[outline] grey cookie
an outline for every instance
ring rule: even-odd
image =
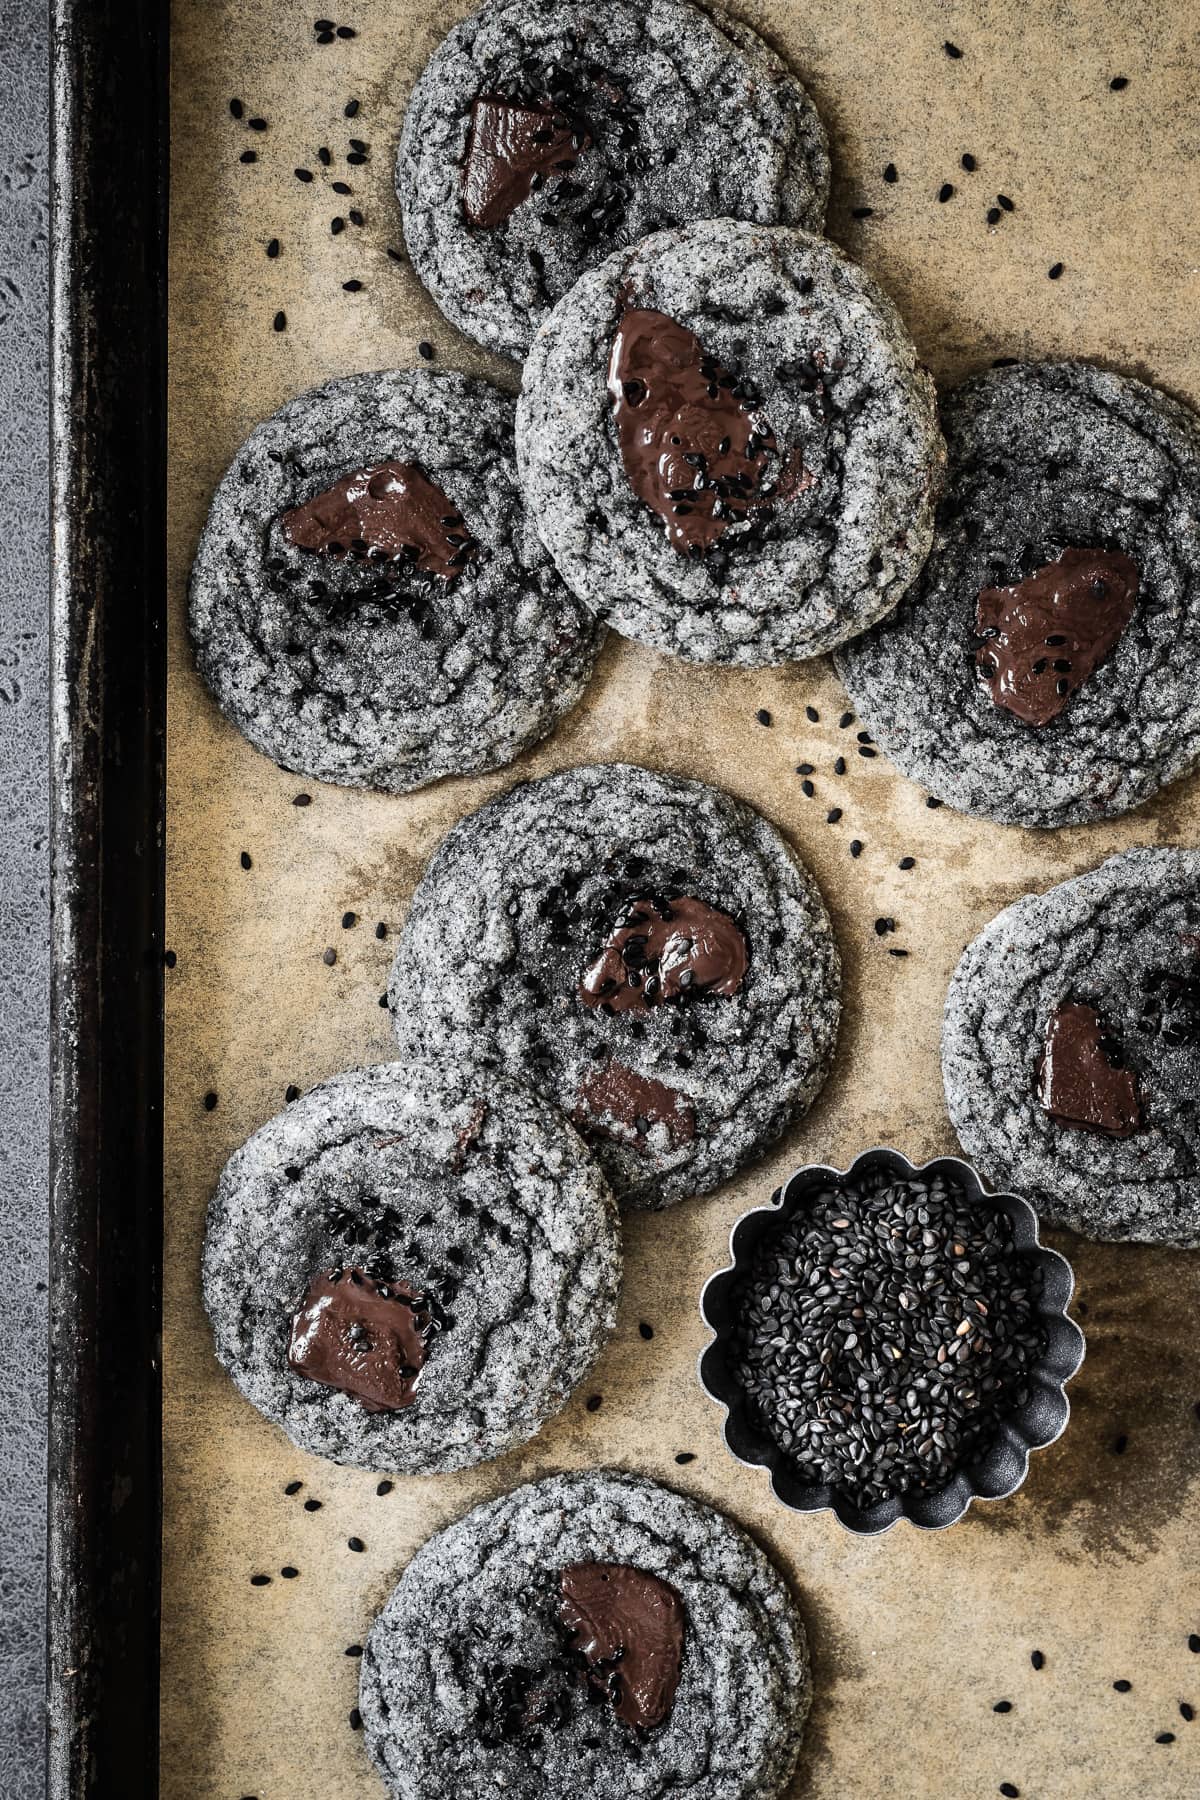
[[[996,1186],[1030,1197],[1046,1218],[1095,1238],[1200,1245],[1200,850],[1135,849],[1113,857],[1089,873],[1009,906],[967,947],[949,988],[941,1043],[948,1110],[965,1151]],[[1038,1071],[1048,1023],[1061,1006],[1078,1003],[1095,1009],[1121,1066],[1133,1072],[1141,1108],[1142,1126],[1125,1138],[1054,1121],[1037,1098]]]
[[[302,1448],[357,1467],[435,1474],[463,1468],[527,1440],[565,1401],[613,1330],[620,1277],[619,1229],[611,1195],[574,1131],[526,1089],[494,1077],[484,1083],[453,1070],[384,1064],[338,1074],[286,1108],[230,1157],[210,1203],[203,1259],[203,1290],[219,1358],[245,1397]],[[375,1280],[402,1282],[431,1297],[437,1322],[412,1403],[400,1411],[370,1412],[352,1395],[293,1372],[287,1361],[292,1318],[302,1308],[313,1274],[328,1269],[362,1269]]]
[[[776,1570],[743,1531],[713,1509],[633,1474],[591,1472],[542,1480],[479,1507],[426,1543],[412,1560],[372,1628],[361,1665],[360,1706],[368,1748],[391,1793],[406,1800],[482,1800],[501,1791],[517,1800],[590,1794],[601,1800],[679,1796],[684,1800],[774,1800],[792,1774],[812,1693],[805,1634],[795,1603]],[[621,1563],[668,1582],[683,1602],[684,1626],[680,1681],[669,1716],[653,1730],[639,1736],[605,1704],[591,1705],[563,1662],[564,1634],[558,1618],[559,1578],[563,1567],[578,1562]],[[543,1723],[527,1723],[535,1690]]]
[[[476,1058],[542,1090],[580,1123],[620,1200],[633,1207],[659,1207],[708,1190],[733,1174],[803,1114],[819,1090],[833,1058],[840,1007],[840,962],[833,933],[816,885],[775,829],[749,807],[712,787],[623,763],[578,768],[518,787],[460,822],[440,847],[415,893],[394,961],[389,996],[401,1052]],[[733,992],[694,991],[632,1011],[585,1003],[578,989],[630,902],[683,896],[734,919],[750,960]]]
[[[522,359],[543,316],[581,274],[613,250],[666,226],[725,215],[822,229],[829,187],[829,162],[824,129],[803,86],[749,26],[681,0],[587,0],[495,0],[459,24],[440,45],[415,86],[406,115],[395,174],[406,241],[415,269],[445,314],[469,336],[511,357]],[[472,108],[480,97],[557,104],[591,142],[562,145],[570,170],[554,172],[498,224],[473,223],[464,204],[464,168],[472,142]]]
[[[249,435],[217,490],[190,577],[190,622],[198,666],[221,708],[257,747],[287,768],[331,782],[401,793],[446,775],[499,768],[546,734],[579,699],[601,640],[591,617],[560,582],[522,506],[513,459],[513,401],[486,383],[432,371],[378,371],[331,381],[298,397]],[[452,582],[402,563],[374,563],[298,547],[286,540],[280,517],[356,471],[392,459],[416,464],[452,501],[476,546]]]
[[[817,655],[862,631],[895,607],[919,571],[929,546],[944,453],[936,416],[934,389],[891,302],[871,279],[830,244],[803,231],[712,221],[651,237],[584,276],[544,323],[527,360],[518,411],[518,459],[528,503],[561,574],[575,593],[623,634],[693,661],[764,665]],[[698,555],[683,554],[669,538],[664,520],[634,489],[623,461],[608,384],[610,354],[627,306],[664,314],[693,334],[701,349],[737,380],[749,412],[773,431],[778,451],[759,485],[765,501]]]
[[[862,718],[900,769],[952,806],[999,822],[1049,828],[1117,816],[1200,762],[1200,420],[1158,390],[1087,364],[1066,361],[995,368],[960,387],[944,405],[950,474],[933,550],[922,578],[890,619],[838,653],[837,667]],[[1134,559],[1140,575],[1136,609],[1110,654],[1047,725],[1032,728],[996,704],[975,669],[976,607],[981,589],[1020,581],[1070,548],[1120,550]]]

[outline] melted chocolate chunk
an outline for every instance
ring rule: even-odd
[[[1026,724],[1042,728],[1061,713],[1074,693],[1108,657],[1134,612],[1140,578],[1134,560],[1120,552],[1068,548],[1054,561],[1013,586],[983,589],[978,596],[976,626],[985,641],[976,652],[976,666],[995,703]]]
[[[665,1124],[672,1147],[692,1141],[696,1130],[693,1108],[673,1089],[655,1079],[644,1076],[617,1061],[611,1061],[585,1079],[578,1090],[580,1104],[574,1115],[574,1122],[584,1136],[602,1135],[627,1144],[630,1134],[641,1140],[654,1125]]]
[[[493,95],[481,95],[473,103],[462,182],[464,212],[469,223],[488,230],[502,224],[544,179],[556,179],[571,171],[592,140],[587,130],[551,102],[516,103]]]
[[[599,956],[586,969],[576,992],[585,1006],[607,1005],[613,1012],[642,1011],[662,1002],[705,995],[732,996],[742,984],[748,965],[747,942],[735,921],[727,914],[691,897],[635,900],[625,906],[620,923],[611,932]]]
[[[454,504],[418,465],[391,459],[351,473],[307,502],[282,514],[283,537],[294,547],[316,553],[401,562],[424,573],[452,582],[477,548]]]
[[[428,1340],[434,1328],[431,1303],[405,1283],[379,1283],[359,1268],[342,1271],[319,1271],[311,1280],[302,1306],[292,1320],[288,1364],[295,1373],[358,1398],[367,1412],[399,1411],[412,1403],[426,1358]]]
[[[1144,998],[1141,1020],[1143,1028],[1153,1032],[1172,1048],[1200,1044],[1200,974],[1189,976],[1158,968],[1148,971],[1143,983]]]
[[[1091,1129],[1115,1137],[1130,1137],[1141,1127],[1142,1119],[1134,1074],[1122,1066],[1119,1048],[1112,1042],[1096,1009],[1084,1002],[1070,1001],[1060,1004],[1047,1023],[1043,1052],[1038,1067],[1038,1099],[1057,1124]]]
[[[476,1711],[476,1724],[482,1742],[489,1744],[517,1741],[532,1729],[545,1725],[560,1725],[565,1721],[568,1711],[563,1673],[553,1668],[537,1669],[514,1665],[492,1670],[489,1685],[479,1700]]]
[[[681,1675],[685,1614],[682,1598],[672,1586],[655,1576],[627,1565],[586,1562],[568,1565],[560,1573],[560,1616],[585,1664],[582,1678],[592,1691],[608,1699],[617,1717],[641,1732],[650,1731],[669,1716]]]
[[[681,554],[711,550],[729,526],[774,503],[788,500],[812,482],[795,451],[782,465],[774,432],[752,403],[736,376],[707,354],[693,332],[657,310],[629,307],[623,314],[611,346],[607,382],[624,469],[633,491],[664,520],[669,543]],[[771,470],[776,469],[776,488],[769,494],[764,487]]]

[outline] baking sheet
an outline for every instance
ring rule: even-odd
[[[165,1446],[162,1791],[167,1800],[366,1800],[382,1791],[351,1723],[358,1663],[348,1656],[418,1543],[479,1500],[551,1470],[614,1463],[667,1479],[727,1509],[769,1546],[800,1594],[813,1646],[817,1694],[794,1794],[952,1800],[1013,1783],[1028,1800],[1190,1796],[1200,1789],[1200,1726],[1180,1719],[1180,1700],[1200,1705],[1200,1660],[1186,1645],[1200,1625],[1200,1355],[1194,1334],[1200,1257],[1046,1235],[1074,1260],[1088,1352],[1066,1438],[1034,1458],[1026,1488],[943,1534],[853,1540],[828,1516],[799,1519],[772,1503],[764,1474],[733,1465],[693,1371],[705,1337],[695,1301],[737,1215],[805,1159],[843,1164],[863,1145],[889,1141],[917,1158],[952,1150],[937,1059],[942,995],[961,948],[1001,906],[1131,845],[1200,842],[1200,781],[1184,781],[1124,822],[1040,836],[937,811],[883,759],[859,760],[836,725],[846,700],[825,661],[762,673],[692,669],[611,640],[585,702],[548,743],[508,771],[394,799],[335,789],[282,774],[220,718],[191,667],[184,625],[185,576],[212,488],[247,430],[296,392],[333,374],[415,362],[418,340],[433,342],[439,362],[515,384],[515,372],[457,337],[388,246],[402,246],[390,164],[410,81],[463,3],[358,0],[351,39],[317,45],[308,9],[256,0],[177,0],[173,10],[169,880],[166,1125]],[[629,1221],[621,1326],[584,1392],[524,1450],[461,1476],[405,1481],[380,1498],[376,1478],[302,1455],[240,1399],[214,1361],[197,1282],[204,1204],[224,1158],[298,1086],[391,1051],[383,991],[392,947],[373,927],[398,927],[421,866],[451,824],[517,778],[619,756],[725,784],[786,832],[822,883],[846,962],[846,1018],[836,1069],[812,1114],[771,1159],[714,1196]],[[916,0],[738,2],[808,79],[834,136],[836,180],[830,232],[889,287],[939,381],[959,378],[997,356],[1075,353],[1111,362],[1200,404],[1197,83],[1200,19],[1189,1],[922,5]],[[872,931],[877,914],[895,915],[902,961]],[[269,125],[257,134],[229,116],[233,96]],[[983,218],[998,191],[1016,204],[993,231]],[[817,798],[803,798],[794,764],[816,763]],[[354,205],[367,221],[334,237],[329,221]],[[350,135],[370,144],[365,166],[344,165]]]

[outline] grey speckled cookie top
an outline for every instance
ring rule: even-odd
[[[811,1104],[833,1058],[840,1004],[840,962],[831,927],[814,882],[774,828],[746,805],[711,787],[623,763],[582,767],[518,787],[462,821],[443,842],[419,885],[396,952],[389,996],[402,1053],[476,1058],[540,1089],[577,1120],[625,1204],[654,1207],[709,1190],[758,1153]]]
[[[589,613],[563,587],[527,518],[515,476],[512,401],[487,383],[433,371],[378,371],[336,380],[299,396],[249,435],[219,486],[198,549],[190,584],[190,623],[199,668],[222,709],[255,745],[286,767],[331,782],[401,793],[446,775],[497,768],[545,735],[581,695],[602,637]],[[437,542],[437,554],[382,556],[375,542],[340,540],[368,523],[340,511],[337,531],[296,530],[296,508],[329,512],[328,490],[366,473],[399,462],[416,475],[422,506],[416,530],[402,533],[401,543]],[[382,539],[394,550],[396,534],[384,517]],[[333,543],[321,551],[305,539]]]
[[[793,1772],[811,1693],[805,1635],[794,1601],[766,1557],[739,1528],[711,1508],[632,1474],[595,1472],[544,1479],[477,1508],[429,1541],[414,1557],[370,1632],[361,1670],[360,1705],[368,1748],[392,1794],[410,1800],[483,1800],[502,1792],[516,1800],[621,1800],[679,1796],[681,1800],[775,1800]],[[576,1564],[624,1565],[666,1582],[682,1602],[684,1636],[679,1684],[665,1722],[642,1734],[621,1720],[606,1700],[592,1705],[560,1614],[562,1571]]]
[[[583,276],[540,329],[525,367],[517,424],[518,460],[528,503],[560,572],[574,592],[624,634],[690,660],[763,665],[818,655],[868,627],[894,607],[916,576],[929,547],[944,455],[931,383],[892,304],[872,280],[830,244],[805,232],[718,220],[656,235]],[[647,348],[663,364],[664,333],[690,335],[697,365],[682,402],[673,368],[660,383],[645,365],[622,370],[613,358],[618,336],[645,317],[663,322]],[[661,434],[659,466],[668,469],[661,516],[631,481],[621,408],[633,432]],[[694,518],[700,506],[724,526],[690,549],[667,527]],[[715,426],[711,414],[727,394],[742,405],[743,417]]]
[[[1139,1239],[1200,1248],[1200,850],[1138,848],[1114,857],[1085,875],[1015,903],[995,918],[965,951],[948,991],[943,1034],[943,1070],[949,1113],[965,1151],[996,1186],[1026,1194],[1047,1218],[1098,1239]],[[1053,1088],[1044,1063],[1048,1031],[1062,1026],[1067,1008],[1089,1029],[1059,1036]],[[1043,1099],[1076,1121],[1053,1117]]]
[[[209,1207],[202,1285],[219,1357],[244,1395],[304,1449],[362,1467],[423,1474],[461,1469],[528,1439],[580,1381],[613,1328],[620,1275],[619,1232],[613,1198],[573,1130],[527,1090],[493,1076],[484,1082],[454,1070],[386,1064],[345,1072],[318,1086],[262,1127],[227,1162]],[[289,1366],[297,1314],[330,1360],[330,1321],[317,1319],[330,1284],[321,1282],[316,1311],[305,1313],[315,1275],[353,1269],[397,1290],[401,1284],[428,1299],[435,1323],[411,1402],[398,1410],[370,1411],[355,1397]],[[372,1350],[381,1309],[375,1304],[360,1323],[347,1319],[339,1353],[343,1367]]]
[[[1113,817],[1145,800],[1200,761],[1200,419],[1156,389],[1081,362],[1000,367],[969,381],[947,399],[943,411],[950,461],[949,489],[939,510],[937,540],[922,578],[891,618],[838,653],[837,667],[863,719],[902,770],[952,806],[1005,823],[1049,827]],[[980,593],[1023,583],[1072,550],[1114,553],[1120,568],[1136,570],[1136,594],[1127,624],[1118,609],[1093,643],[1081,643],[1048,620],[1041,651],[1043,678],[1074,687],[1079,649],[1091,670],[1047,724],[1030,725],[996,702],[976,666],[976,649],[999,641],[981,638]],[[1114,585],[1109,578],[1095,605],[1109,607]]]
[[[524,357],[538,322],[585,269],[661,227],[724,215],[821,229],[830,181],[824,130],[803,87],[748,25],[677,0],[494,0],[459,24],[438,48],[416,85],[407,110],[395,176],[413,266],[447,316],[467,334],[512,357]]]

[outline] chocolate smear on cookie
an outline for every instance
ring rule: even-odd
[[[579,1104],[574,1115],[574,1122],[584,1136],[602,1135],[627,1144],[630,1134],[641,1140],[656,1125],[665,1125],[672,1147],[692,1141],[696,1132],[693,1108],[676,1091],[660,1081],[645,1076],[614,1060],[588,1076],[578,1089]]]
[[[576,990],[585,1007],[607,1006],[613,1012],[644,1011],[656,1004],[706,995],[730,997],[740,988],[750,961],[745,937],[733,917],[691,896],[662,899],[637,899],[627,903],[598,956],[585,970]]]
[[[306,502],[285,512],[280,521],[285,540],[295,548],[332,556],[397,562],[450,583],[478,549],[455,505],[417,464],[390,459],[352,472]]]
[[[679,554],[702,555],[716,544],[729,526],[793,496],[812,483],[795,453],[783,460],[773,431],[758,409],[759,398],[734,374],[707,353],[693,332],[662,312],[630,305],[623,313],[611,345],[607,381],[619,447],[626,475],[636,495],[664,520],[668,541]],[[769,493],[765,485],[774,470],[775,488]]]
[[[1137,565],[1123,552],[1071,548],[1015,585],[983,589],[977,598],[976,629],[985,640],[975,652],[976,667],[995,704],[1026,724],[1043,728],[1062,712],[1072,695],[1108,657],[1134,613],[1139,583]]]
[[[337,1389],[359,1400],[367,1412],[400,1411],[413,1402],[434,1324],[431,1302],[404,1282],[379,1282],[359,1268],[320,1271],[312,1277],[301,1309],[293,1316],[288,1356],[289,1368],[310,1380]]]
[[[580,154],[591,146],[590,133],[566,112],[548,101],[516,102],[494,95],[481,95],[473,101],[462,180],[463,206],[468,223],[489,230],[503,223],[545,180],[559,178],[574,168]]]
[[[618,1718],[643,1733],[661,1724],[669,1716],[680,1680],[685,1621],[683,1601],[675,1589],[656,1576],[625,1564],[585,1562],[565,1566],[560,1575],[560,1618],[573,1639],[573,1647],[586,1663],[582,1678],[592,1692],[607,1698]]]
[[[1042,1106],[1058,1124],[1086,1128],[1115,1137],[1129,1137],[1141,1128],[1142,1119],[1135,1077],[1122,1063],[1120,1049],[1108,1034],[1098,1010],[1082,1001],[1063,1001],[1047,1021],[1043,1051],[1038,1064],[1037,1093]]]

